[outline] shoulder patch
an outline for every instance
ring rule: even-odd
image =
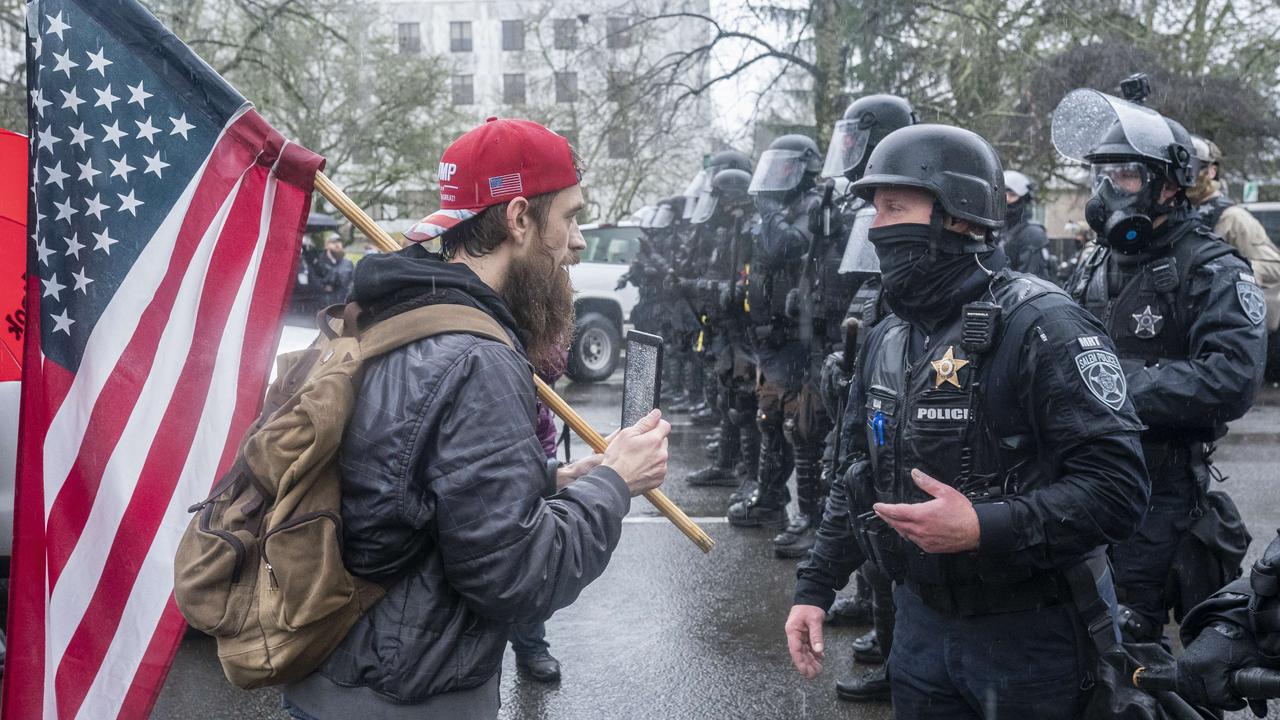
[[[1077,368],[1091,394],[1101,402],[1114,410],[1119,410],[1124,404],[1127,394],[1127,385],[1119,359],[1114,353],[1104,350],[1090,350],[1078,354],[1075,358]]]
[[[1098,349],[1102,347],[1102,343],[1099,337],[1095,335],[1091,336],[1083,336],[1076,338],[1082,350],[1087,350]]]
[[[1266,317],[1266,302],[1261,290],[1256,283],[1241,279],[1236,282],[1237,296],[1242,309],[1253,325],[1260,325]]]

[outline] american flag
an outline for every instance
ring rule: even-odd
[[[3,706],[5,718],[146,717],[186,627],[172,600],[173,558],[192,503],[202,498],[233,458],[238,441],[259,407],[289,293],[314,177],[324,160],[280,136],[236,91],[133,0],[36,0],[28,5],[27,40],[31,174],[27,299],[28,321],[19,446],[16,531]]]
[[[490,197],[497,197],[507,195],[515,195],[523,192],[522,183],[522,179],[520,173],[514,173],[489,178]]]

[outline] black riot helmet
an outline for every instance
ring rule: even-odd
[[[692,215],[692,222],[696,224],[706,223],[715,215],[717,210],[728,212],[751,204],[752,200],[748,192],[752,176],[744,170],[735,168],[728,168],[719,171],[712,180],[710,193],[700,199]]]
[[[761,156],[753,175],[749,191],[752,195],[763,196],[775,200],[789,201],[813,186],[822,166],[822,157],[814,140],[804,135],[788,134],[776,138]]]
[[[831,178],[844,176],[853,182],[862,176],[871,153],[877,144],[895,130],[916,124],[918,120],[909,102],[898,96],[886,94],[874,94],[857,99],[848,106],[841,120],[837,121],[827,153],[822,175]]]
[[[1185,189],[1194,184],[1198,167],[1193,140],[1184,127],[1151,109],[1093,90],[1081,89],[1068,93],[1053,113],[1052,135],[1055,146],[1063,156],[1090,165],[1094,193],[1086,205],[1086,221],[1099,235],[1099,242],[1123,254],[1139,254],[1151,248],[1155,241],[1154,218],[1171,213],[1186,204]],[[1167,182],[1180,189],[1170,200],[1160,201]]]
[[[696,207],[710,197],[713,178],[721,171],[727,169],[735,169],[745,171],[749,177],[752,170],[752,164],[750,158],[743,153],[733,150],[726,150],[714,154],[709,157],[705,167],[695,176],[686,189],[684,195],[687,199],[684,207],[683,218],[692,221]]]
[[[677,195],[663,199],[659,201],[650,226],[655,229],[663,229],[671,227],[677,218],[682,218],[686,200],[685,196]]]
[[[865,174],[851,187],[870,202],[876,188],[887,186],[915,187],[931,192],[947,215],[992,230],[1004,226],[1006,200],[1002,165],[996,150],[983,137],[964,129],[945,125],[919,124],[893,131],[876,146],[867,161]]]

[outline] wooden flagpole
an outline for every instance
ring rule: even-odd
[[[314,187],[383,252],[393,252],[399,249],[393,239],[322,172],[316,172]],[[577,413],[571,406],[540,378],[533,376],[538,397],[596,452],[603,452],[607,446],[606,440]],[[645,498],[705,553],[712,549],[714,541],[674,503],[659,490],[655,489],[644,493]]]

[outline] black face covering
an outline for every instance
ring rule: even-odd
[[[1006,229],[1012,227],[1021,223],[1025,214],[1027,202],[1023,197],[1017,201],[1007,205],[1006,214]]]
[[[980,270],[976,261],[988,256],[992,250],[975,251],[975,246],[985,246],[967,235],[944,229],[940,231],[939,252],[931,260],[929,252],[929,241],[932,228],[926,224],[898,224],[868,230],[868,238],[874,246],[880,263],[882,284],[887,304],[894,312],[908,321],[935,322],[942,320],[966,301],[972,290],[967,282]]]

